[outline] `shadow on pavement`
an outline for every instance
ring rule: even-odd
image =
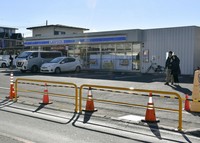
[[[176,85],[172,86],[173,85],[169,85],[172,89],[180,92],[184,94],[188,94],[190,97],[192,95],[192,91],[190,89],[181,87],[180,85]]]
[[[162,138],[160,133],[159,128],[157,123],[147,123],[149,127],[152,132],[157,138],[161,140]]]
[[[5,99],[1,101],[0,104],[0,108],[2,108],[6,106],[9,106],[15,103],[16,102],[8,99]]]
[[[36,112],[40,110],[46,106],[48,104],[40,104],[40,106],[35,110],[32,112]]]
[[[89,112],[85,111],[83,123],[87,123],[90,119],[93,113],[94,112]]]
[[[81,71],[80,73],[70,72],[65,72],[60,74],[56,74],[52,73],[51,74],[37,73],[25,72],[27,73],[22,73],[19,71],[15,69],[16,70],[6,70],[0,72],[5,73],[5,76],[10,76],[10,72],[13,72],[15,77],[26,76],[43,76],[62,77],[71,77],[89,79],[98,79],[107,80],[124,81],[143,82],[149,83],[154,82],[165,82],[165,74],[161,73],[148,73],[130,72],[120,72],[102,71]],[[193,75],[181,75],[180,78],[180,83],[193,83]]]

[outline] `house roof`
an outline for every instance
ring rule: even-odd
[[[48,25],[40,26],[25,28],[29,30],[30,30],[38,28],[42,28],[51,27],[56,27],[67,28],[76,29],[85,30],[89,30],[89,29],[77,27],[68,26],[56,24],[57,25]]]
[[[0,27],[1,28],[8,29],[12,29],[17,30],[19,29],[17,28],[6,27],[0,26]]]

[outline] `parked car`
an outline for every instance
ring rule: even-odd
[[[5,59],[0,59],[0,67],[4,68],[9,66],[9,61]]]
[[[59,57],[63,56],[62,53],[63,52],[57,51],[25,51],[19,55],[16,60],[16,68],[20,70],[21,72],[25,72],[29,70],[33,73],[35,73],[39,71],[42,64],[46,62],[48,62],[57,57]]]
[[[80,72],[82,67],[81,64],[80,60],[76,58],[72,57],[58,57],[56,58],[55,58],[49,62],[47,63],[42,64],[41,68],[40,69],[41,72],[44,73],[54,73],[58,74],[62,72],[71,71]]]

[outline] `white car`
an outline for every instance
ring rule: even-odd
[[[71,71],[80,72],[82,67],[81,64],[80,60],[76,58],[72,57],[59,57],[55,58],[49,62],[47,63],[42,64],[41,68],[40,69],[41,72],[44,73],[54,73],[58,74],[62,72],[69,71]]]
[[[4,68],[9,66],[9,62],[5,59],[0,59],[0,67]]]

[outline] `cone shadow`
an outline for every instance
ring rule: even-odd
[[[157,138],[161,140],[162,138],[160,133],[159,128],[157,123],[147,123],[151,131]]]
[[[90,119],[93,113],[94,112],[91,112],[85,111],[83,123],[87,123]]]
[[[48,104],[40,104],[40,106],[35,110],[32,112],[36,112],[40,110],[46,106]]]

